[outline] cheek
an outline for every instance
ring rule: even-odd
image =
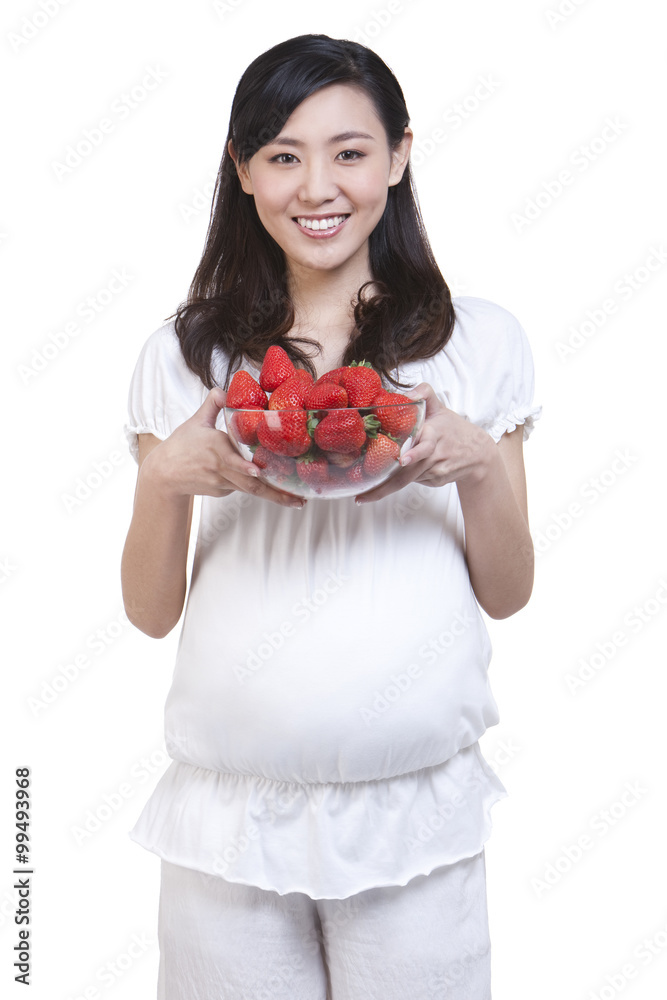
[[[281,183],[269,182],[265,177],[253,179],[253,192],[258,213],[260,217],[265,214],[274,212],[280,209],[283,200],[281,196]]]
[[[383,210],[387,200],[388,194],[387,178],[385,173],[378,171],[372,175],[367,175],[357,188],[356,192],[360,202],[366,203],[373,210]]]

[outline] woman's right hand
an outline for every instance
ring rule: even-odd
[[[215,426],[220,409],[224,406],[227,394],[222,388],[214,387],[209,392],[200,409],[174,430],[172,434],[151,451],[142,464],[141,471],[159,482],[162,493],[175,497],[195,495],[222,497],[236,490],[285,506],[302,507],[305,501],[263,483],[257,477],[257,468],[239,454],[230,441],[228,434]]]

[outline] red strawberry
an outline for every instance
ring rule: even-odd
[[[225,406],[233,408],[259,407],[266,410],[268,404],[268,399],[265,392],[254,378],[246,370],[238,370],[233,376],[227,394]]]
[[[374,477],[384,472],[398,459],[400,451],[398,444],[390,438],[383,434],[379,434],[369,440],[363,463],[363,471],[365,475]]]
[[[342,386],[326,382],[321,382],[310,387],[304,398],[304,407],[307,409],[318,409],[347,407],[347,392]]]
[[[329,465],[329,485],[340,485],[345,486],[347,481],[346,476],[348,469],[346,468],[335,465]]]
[[[404,395],[382,389],[372,400],[373,407],[380,403],[389,404],[383,407],[379,405],[374,411],[384,432],[394,437],[401,443],[406,439],[414,427],[417,415],[414,402]],[[401,403],[410,404],[404,406],[396,405]]]
[[[258,440],[264,447],[277,454],[295,457],[303,454],[309,450],[312,444],[312,440],[308,432],[307,423],[308,416],[305,410],[291,410],[284,412],[273,410],[266,410],[263,415],[263,420],[257,427]]]
[[[233,415],[233,426],[239,441],[247,445],[257,444],[257,426],[261,422],[264,409],[259,407],[252,407],[243,409]]]
[[[294,365],[284,349],[277,345],[271,345],[266,352],[259,377],[259,385],[267,391],[272,392],[289,377],[295,373]]]
[[[294,373],[306,383],[306,384],[311,385],[313,384],[313,377],[311,373],[305,369],[297,368]]]
[[[304,398],[309,387],[305,380],[296,373],[284,381],[271,395],[268,404],[268,410],[276,410],[288,408],[303,408]]]
[[[316,458],[310,460],[302,459],[296,461],[296,471],[298,476],[309,485],[315,487],[326,484],[330,482],[328,463],[325,458]]]
[[[281,480],[286,478],[295,472],[295,462],[293,458],[287,456],[275,454],[264,447],[260,445],[255,451],[252,462],[268,474]]]
[[[340,383],[346,390],[348,394],[348,407],[362,407],[369,406],[373,398],[382,387],[380,376],[367,362],[362,362],[358,365],[351,365],[342,372],[340,378]]]
[[[345,470],[345,478],[347,482],[356,485],[364,484],[363,468],[361,464],[356,464]]]
[[[347,468],[354,464],[361,455],[361,449],[358,449],[354,452],[347,453],[333,452],[328,452],[327,457],[328,461],[335,466],[343,468]]]
[[[325,373],[316,380],[315,385],[320,384],[323,382],[330,382],[336,384],[340,384],[340,377],[343,372],[347,370],[346,367],[340,367]]]
[[[366,439],[366,428],[363,420],[357,410],[345,408],[333,410],[326,415],[316,426],[314,432],[314,438],[319,447],[326,451],[349,453],[357,451],[364,443]]]

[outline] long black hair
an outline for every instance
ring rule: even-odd
[[[175,328],[187,366],[210,388],[214,387],[213,356],[217,348],[228,356],[225,386],[245,356],[259,366],[270,344],[280,344],[297,365],[316,372],[304,345],[319,347],[318,341],[287,336],[296,319],[288,288],[284,252],[260,222],[252,195],[244,193],[227,146],[231,140],[237,162],[242,164],[277,136],[295,109],[310,95],[331,84],[353,84],[367,94],[385,128],[390,150],[398,148],[410,119],[401,87],[390,69],[375,52],[354,41],[333,39],[323,34],[304,34],[279,43],[255,59],[241,76],[232,105],[229,130],[217,177],[204,251],[185,301],[176,310]],[[368,360],[393,386],[404,386],[390,374],[400,363],[434,356],[445,344],[453,331],[455,316],[450,291],[436,263],[424,228],[408,161],[399,183],[389,187],[384,213],[369,237],[369,262],[373,281],[362,284],[354,304],[354,327],[341,363]],[[375,289],[371,297],[361,296],[369,285]]]

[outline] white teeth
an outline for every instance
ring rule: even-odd
[[[297,221],[300,226],[317,231],[329,228],[333,228],[341,223],[347,217],[343,215],[339,215],[320,220],[313,220],[298,216]]]

